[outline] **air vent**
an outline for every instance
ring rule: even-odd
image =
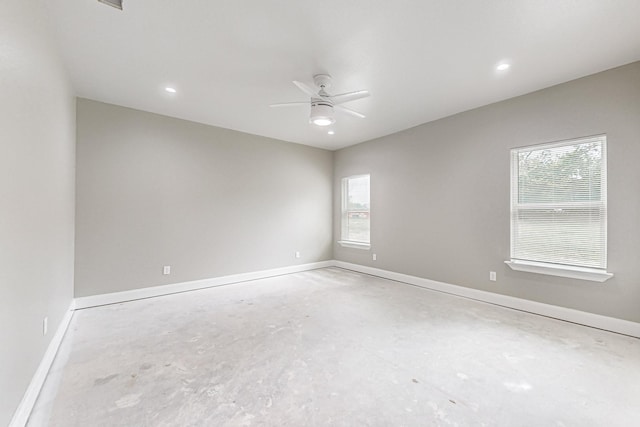
[[[123,10],[123,0],[97,0],[100,2],[116,8],[120,10]]]

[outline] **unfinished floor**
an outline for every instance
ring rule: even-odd
[[[284,426],[445,426],[640,426],[640,340],[335,268],[328,268],[209,289],[76,311],[28,426],[230,426],[253,425]]]

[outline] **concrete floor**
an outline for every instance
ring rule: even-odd
[[[231,426],[254,425],[283,426],[590,426],[640,426],[640,340],[334,268],[328,268],[210,289],[77,311],[31,418],[28,426]]]

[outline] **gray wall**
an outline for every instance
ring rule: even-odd
[[[0,425],[7,425],[20,402],[54,334],[71,302],[73,290],[75,103],[64,70],[51,40],[52,36],[41,3],[35,0],[0,1],[0,287]],[[43,319],[47,315],[49,319],[49,333],[43,337]]]
[[[332,258],[332,152],[279,141],[83,99],[77,101],[77,187],[75,295],[79,297],[327,260]],[[171,275],[162,275],[163,265],[171,265]],[[295,251],[301,251],[301,259],[295,259]]]
[[[337,151],[334,156],[334,234],[340,236],[340,179],[346,175],[371,173],[371,251],[343,248],[334,243],[334,255],[336,259],[468,287],[640,322],[640,167],[636,164],[640,158],[640,62],[629,65],[422,125],[402,132]],[[510,148],[602,133],[607,133],[608,140],[608,270],[616,276],[603,284],[513,271],[503,263],[509,258],[510,206],[509,196],[510,164],[509,152]],[[490,269],[497,272],[498,282],[488,281]],[[371,261],[371,253],[377,253],[378,261]]]

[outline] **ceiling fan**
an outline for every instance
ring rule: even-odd
[[[367,97],[371,94],[366,90],[362,90],[333,95],[328,94],[325,90],[331,87],[332,77],[327,74],[318,74],[314,76],[314,83],[317,89],[314,89],[305,83],[293,80],[293,83],[303,92],[312,98],[307,102],[292,102],[271,104],[270,107],[284,107],[293,106],[310,105],[311,109],[310,116],[310,123],[320,126],[327,126],[335,123],[334,110],[343,112],[359,118],[366,118],[363,114],[343,106],[341,104],[363,98]]]

